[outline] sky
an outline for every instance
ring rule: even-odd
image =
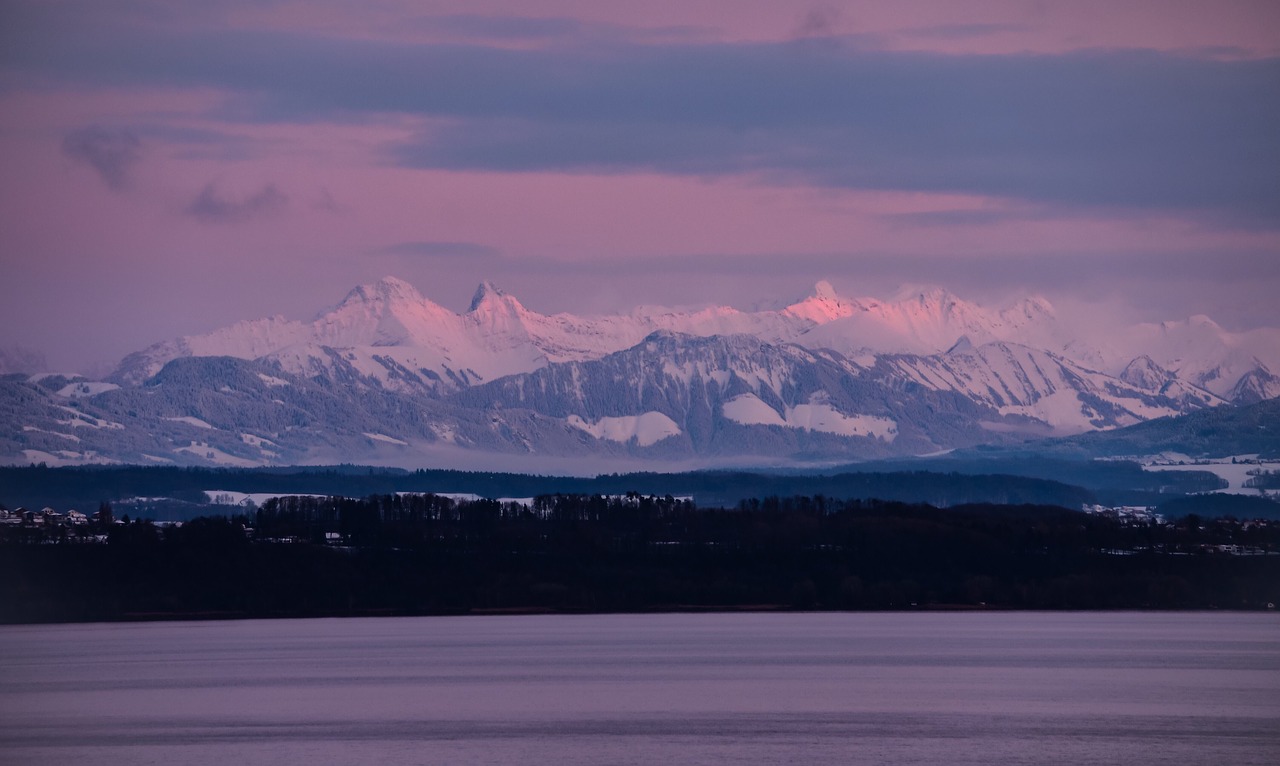
[[[105,372],[124,355],[161,340],[269,315],[307,319],[360,283],[399,275],[439,304],[461,312],[481,280],[492,281],[535,311],[594,314],[654,305],[726,304],[748,309],[800,299],[824,278],[849,296],[888,296],[904,285],[941,285],[968,299],[995,304],[1029,292],[1045,296],[1061,309],[1147,321],[1208,314],[1230,329],[1280,324],[1280,2],[938,1],[796,3],[748,0],[605,3],[593,1],[269,0],[3,0],[0,4],[0,349],[35,351],[55,370]]]

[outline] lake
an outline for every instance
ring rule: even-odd
[[[427,764],[831,763],[958,764],[1274,764],[1280,751],[1280,615],[1267,613],[789,613],[751,614],[558,615],[181,622],[0,627],[0,762],[8,764]]]

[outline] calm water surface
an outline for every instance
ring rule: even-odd
[[[795,763],[992,764],[1274,764],[1280,761],[1280,614],[993,613],[989,614],[791,614],[444,617],[0,627],[0,764],[335,764],[424,763],[460,764]]]

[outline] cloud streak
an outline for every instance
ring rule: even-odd
[[[207,223],[239,223],[251,220],[270,217],[280,214],[287,205],[288,199],[274,184],[267,184],[259,191],[242,199],[232,199],[225,196],[217,190],[214,184],[210,183],[205,186],[185,211],[189,215]]]
[[[96,125],[79,129],[68,134],[63,140],[62,149],[67,156],[92,168],[109,188],[120,192],[130,184],[132,170],[142,159],[141,142],[136,135],[126,129],[114,129]]]
[[[108,37],[68,34],[44,49],[20,48],[9,55],[21,66],[79,82],[220,88],[237,97],[231,117],[284,123],[394,114],[424,118],[431,127],[387,150],[392,161],[406,167],[513,172],[623,173],[650,172],[705,176],[749,175],[768,183],[805,183],[833,188],[964,193],[1092,211],[1109,209],[1197,214],[1227,226],[1280,227],[1280,101],[1274,98],[1280,59],[1224,61],[1145,51],[1088,51],[1051,55],[984,56],[874,50],[832,40],[766,43],[562,44],[524,51],[473,43],[418,45],[277,32],[224,31],[156,36],[132,30]],[[513,20],[485,25],[471,17],[454,17],[450,23],[549,37],[568,31],[554,23]]]

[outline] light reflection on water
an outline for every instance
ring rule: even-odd
[[[0,762],[11,763],[499,763],[813,763],[878,763],[1271,764],[1280,750],[1280,621],[1275,614],[1077,613],[783,614],[444,617],[0,627]]]

